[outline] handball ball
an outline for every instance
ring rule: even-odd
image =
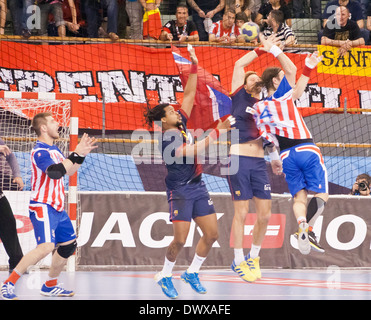
[[[259,33],[259,27],[256,23],[252,22],[246,22],[246,23],[242,25],[241,30],[242,34],[244,37],[246,42],[250,42],[257,38]]]

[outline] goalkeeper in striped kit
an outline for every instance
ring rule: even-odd
[[[45,296],[60,297],[68,297],[73,296],[74,292],[63,289],[57,282],[58,277],[66,264],[67,258],[73,254],[77,245],[75,232],[70,219],[64,209],[64,187],[63,178],[65,174],[72,175],[79,169],[85,158],[96,146],[96,139],[84,134],[76,148],[68,158],[64,158],[58,147],[54,145],[54,141],[59,138],[59,125],[50,112],[36,114],[32,121],[32,126],[39,138],[31,153],[31,166],[32,170],[31,181],[31,195],[29,208],[30,218],[34,228],[37,246],[22,258],[9,277],[1,286],[1,296],[7,300],[14,300],[18,298],[14,293],[14,288],[16,283],[29,266],[34,265],[52,252],[57,246],[57,250],[53,254],[51,266],[49,272],[49,278],[42,287],[40,293]]]
[[[303,254],[309,254],[311,249],[321,252],[325,251],[318,243],[312,229],[317,218],[321,215],[328,200],[328,187],[327,172],[320,149],[314,144],[312,136],[294,103],[303,93],[309,80],[311,71],[324,58],[316,52],[307,56],[302,74],[295,84],[297,67],[273,42],[260,37],[263,46],[262,50],[269,52],[275,56],[281,64],[282,68],[270,67],[263,72],[261,85],[265,86],[268,92],[268,97],[254,105],[256,123],[263,137],[279,146],[283,169],[290,192],[294,199],[293,210],[299,225],[298,231],[295,235],[298,240],[299,251]],[[308,190],[314,192],[314,196],[307,205]]]

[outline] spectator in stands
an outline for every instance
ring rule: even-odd
[[[162,26],[161,15],[159,8],[162,0],[140,0],[141,3],[144,9],[143,22],[143,39],[154,39],[159,40],[162,30]]]
[[[292,1],[293,5],[293,17],[296,18],[305,18],[304,10],[304,6],[305,0],[294,0],[296,1]],[[310,0],[311,13],[311,17],[314,19],[321,19],[321,0]]]
[[[350,13],[350,18],[357,23],[360,29],[361,35],[364,39],[366,44],[368,44],[369,37],[370,33],[368,30],[364,29],[364,23],[362,11],[362,8],[359,2],[351,0],[333,0],[328,2],[325,8],[322,16],[323,22],[323,27],[325,27],[328,21],[332,19],[335,13],[336,8],[339,6],[343,6],[347,7]]]
[[[39,35],[43,36],[47,36],[48,34],[49,15],[50,13],[54,16],[55,25],[58,30],[58,37],[66,37],[66,31],[65,22],[63,18],[63,13],[62,4],[63,0],[54,0],[56,1],[48,0],[39,0],[38,3],[40,10],[40,26]],[[73,30],[78,30],[77,21],[77,17],[75,5],[73,0],[68,0],[72,16],[73,22],[72,26]]]
[[[371,180],[371,176],[365,173],[358,175],[356,179],[356,182],[353,184],[351,193],[352,195],[356,195],[369,196],[371,192],[370,193]]]
[[[244,23],[251,21],[251,17],[250,15],[248,16],[245,12],[241,11],[240,12],[236,14],[235,21],[235,23],[240,30],[240,34],[241,32],[241,27],[242,27]]]
[[[235,11],[229,8],[223,15],[223,19],[213,24],[212,28],[210,29],[209,36],[209,41],[211,42],[224,43],[229,42],[227,43],[245,42],[243,37],[240,33],[239,29],[235,23],[235,19],[236,15]]]
[[[16,221],[13,214],[12,209],[6,197],[0,188],[0,238],[4,245],[6,251],[9,257],[9,271],[12,272],[23,256],[17,233],[16,225]],[[1,172],[3,179],[1,179],[4,190],[23,190],[24,184],[20,173],[20,169],[16,158],[13,152],[6,146],[4,141],[0,138],[0,160]]]
[[[182,42],[194,41],[198,41],[199,37],[198,32],[196,26],[193,22],[188,20],[189,15],[188,14],[188,9],[186,5],[179,5],[176,10],[176,20],[171,20],[164,25],[160,38],[160,40],[166,41],[168,40],[173,41],[171,40]]]
[[[223,10],[225,6],[225,0],[187,0],[188,3],[192,10],[192,20],[196,25],[199,35],[199,41],[208,41],[209,37],[208,35],[209,31],[205,29],[204,22],[205,19],[211,19],[213,23],[222,19]]]
[[[260,0],[226,0],[225,9],[226,10],[231,9],[235,10],[236,14],[242,12],[244,13],[253,20],[256,18],[261,2]]]
[[[370,3],[367,11],[367,28],[369,31],[371,31],[371,5]],[[370,32],[369,41],[370,44],[371,42],[371,32]]]
[[[286,24],[290,27],[292,26],[291,19],[292,17],[290,9],[285,5],[283,0],[269,0],[269,2],[263,4],[260,8],[256,17],[255,22],[260,25],[264,28],[267,24],[267,18],[270,11],[275,10],[279,10],[283,12],[284,16],[284,20]]]
[[[139,0],[126,0],[126,11],[128,15],[130,24],[130,38],[133,39],[139,39],[139,40],[143,39],[143,7]]]
[[[86,29],[85,22],[82,18],[80,8],[80,0],[74,0],[75,10],[71,10],[70,4],[68,0],[63,0],[62,4],[63,16],[64,21],[66,26],[67,26],[66,33],[67,36],[75,36],[86,37],[87,35]],[[49,32],[50,34],[50,30],[49,28]],[[76,14],[75,16],[73,15]]]
[[[83,4],[87,22],[87,32],[89,37],[94,38],[98,38],[98,30],[102,22],[102,13],[103,9],[107,9],[107,17],[108,21],[107,28],[107,33],[110,39],[114,41],[118,40],[119,38],[117,34],[118,16],[118,5],[117,0],[84,0]]]
[[[263,32],[265,39],[272,35],[275,35],[277,39],[281,41],[281,48],[295,44],[297,44],[296,38],[292,30],[284,21],[284,16],[282,11],[278,10],[273,10],[268,14],[267,21],[268,26]]]
[[[336,10],[335,14],[336,24],[334,25],[332,21],[329,19],[324,29],[323,34],[321,41],[321,45],[327,45],[339,47],[339,55],[342,56],[353,47],[363,45],[366,43],[361,35],[359,27],[357,23],[350,19],[350,14],[348,8],[344,6],[339,6]]]
[[[0,0],[0,31],[0,35],[4,35],[6,19],[7,9],[7,1],[5,0]]]

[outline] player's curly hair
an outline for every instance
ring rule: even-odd
[[[277,77],[280,72],[282,69],[278,67],[270,67],[266,69],[265,69],[261,77],[262,81],[256,84],[258,86],[264,87],[269,91],[270,89],[274,89],[273,80],[273,78]]]
[[[169,104],[158,104],[160,105],[156,105],[154,108],[150,108],[150,106],[147,106],[145,111],[144,112],[144,116],[146,123],[149,127],[153,127],[153,122],[155,121],[159,121],[164,117],[166,113],[165,108],[169,106]]]

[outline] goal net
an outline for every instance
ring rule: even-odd
[[[71,128],[71,124],[77,125],[76,119],[71,121],[71,110],[75,99],[75,95],[68,95],[49,93],[32,93],[10,92],[0,92],[0,143],[7,145],[12,152],[11,156],[7,157],[1,153],[0,158],[1,169],[0,172],[0,187],[3,191],[9,202],[16,220],[19,240],[24,254],[36,247],[36,243],[33,230],[32,224],[29,218],[29,214],[28,207],[30,199],[31,181],[31,170],[30,153],[37,139],[35,132],[31,129],[31,120],[37,113],[44,112],[51,112],[58,123],[60,127],[59,131],[60,137],[55,143],[65,156],[68,156],[71,147],[71,142],[76,145],[77,137],[76,128],[73,128],[75,138],[71,140],[72,133]],[[71,199],[77,198],[73,194],[76,188],[76,176],[71,179],[65,179],[65,189],[72,195]],[[66,208],[70,216],[75,220],[77,207],[75,199],[73,203],[66,201]],[[1,242],[0,257],[0,267],[5,267],[8,263],[8,257]],[[51,256],[48,256],[35,267],[36,268],[50,265]],[[24,185],[23,190],[19,191],[19,185],[13,181],[17,177],[21,177]]]

